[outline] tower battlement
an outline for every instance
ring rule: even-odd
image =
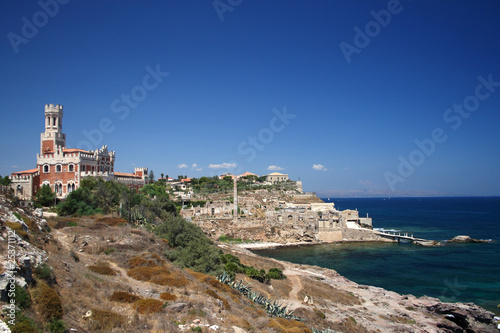
[[[45,112],[55,112],[62,113],[63,111],[63,106],[58,104],[46,104],[45,107]]]
[[[148,175],[148,168],[146,167],[135,167],[134,172],[135,175],[139,176],[144,180]]]

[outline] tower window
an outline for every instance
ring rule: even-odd
[[[68,167],[68,171],[70,172],[74,172],[74,165],[72,164],[71,163]]]
[[[44,165],[43,167],[43,171],[44,173],[48,173],[50,172],[50,168],[49,165]]]
[[[56,172],[61,172],[62,170],[62,166],[60,165],[56,165]]]

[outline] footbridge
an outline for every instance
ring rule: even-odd
[[[390,238],[397,241],[398,242],[410,242],[412,243],[416,241],[424,242],[428,240],[425,239],[417,238],[412,234],[408,233],[395,232],[385,231],[377,231],[373,230],[374,233],[384,237]]]

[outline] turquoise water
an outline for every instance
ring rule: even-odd
[[[373,227],[412,233],[417,237],[436,240],[446,240],[458,235],[467,235],[479,239],[494,239],[493,243],[479,244],[451,244],[441,247],[422,247],[409,244],[355,243],[317,245],[254,251],[261,255],[301,264],[316,265],[333,269],[357,283],[377,286],[403,294],[412,294],[416,296],[428,295],[449,302],[472,302],[499,314],[500,293],[500,197],[475,198],[390,198],[339,199],[323,200],[333,202],[338,209],[358,209],[361,217],[368,213],[373,219]]]

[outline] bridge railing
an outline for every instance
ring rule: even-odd
[[[414,239],[414,234],[406,233],[397,232],[383,231],[378,231],[378,233],[385,235],[397,237],[402,237]]]

